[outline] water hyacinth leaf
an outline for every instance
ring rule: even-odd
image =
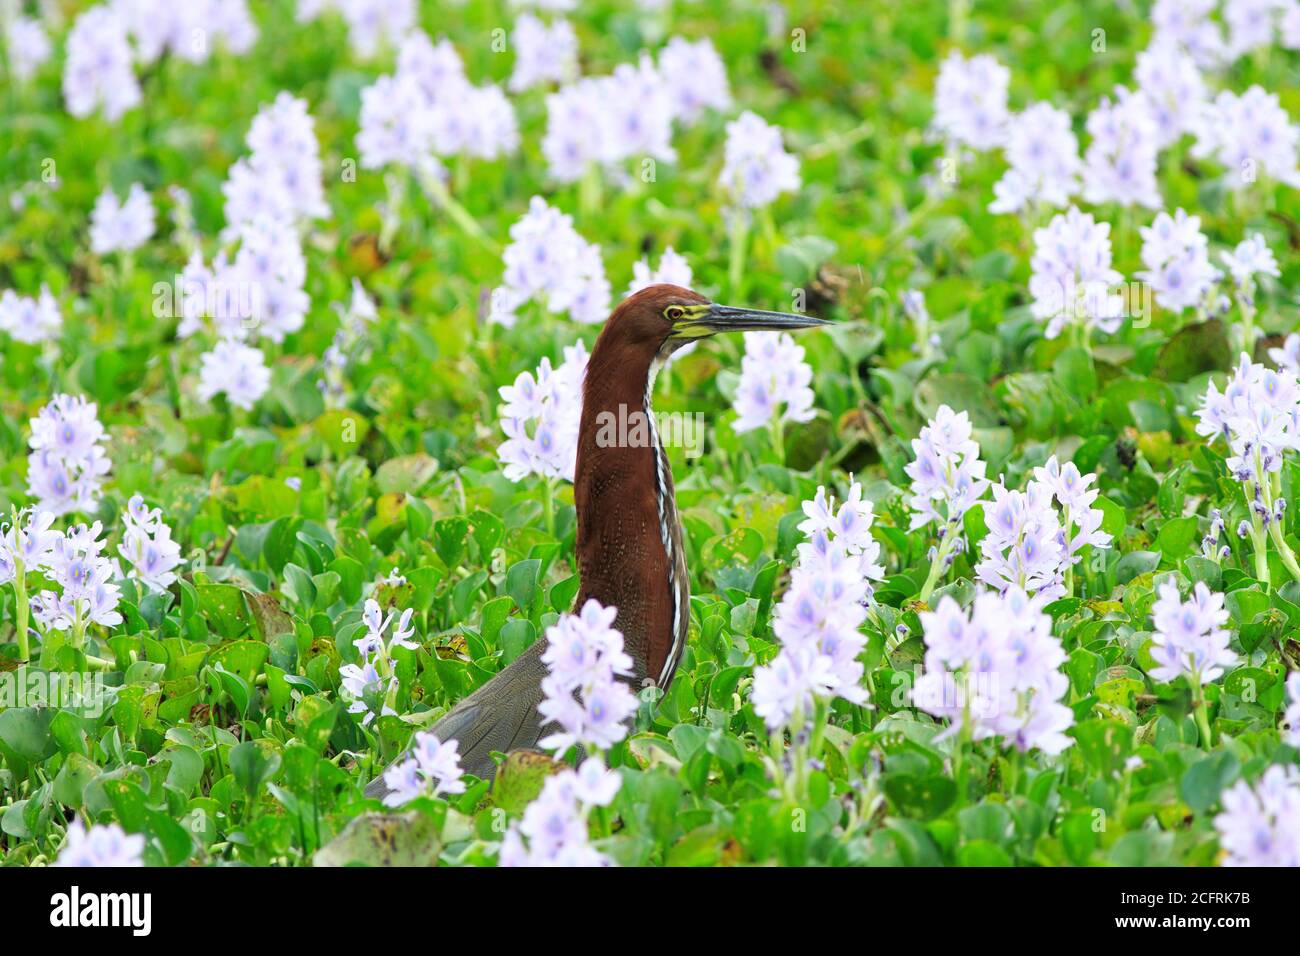
[[[539,795],[546,779],[562,769],[561,765],[547,755],[532,750],[519,750],[510,753],[499,769],[492,784],[489,797],[492,805],[512,815],[519,815]]]
[[[923,820],[935,819],[951,806],[957,796],[956,785],[950,778],[939,776],[918,777],[911,774],[889,774],[884,781],[884,789],[890,801],[901,814]]]
[[[440,823],[417,810],[404,813],[383,814],[368,812],[355,818],[327,845],[316,852],[312,863],[319,867],[352,866],[430,866],[436,863],[441,852]]]
[[[462,516],[441,519],[434,523],[434,539],[435,549],[445,565],[450,568],[455,566],[464,552],[470,525],[469,518]]]
[[[255,796],[263,785],[273,779],[279,770],[281,762],[280,754],[269,747],[263,746],[257,741],[243,741],[230,750],[226,758],[236,781],[250,797]]]
[[[0,711],[0,742],[21,759],[31,762],[39,762],[52,753],[56,746],[50,730],[56,711],[48,707],[18,707]]]
[[[196,585],[201,611],[208,621],[210,627],[224,638],[232,639],[240,636],[246,628],[246,617],[243,595],[239,588],[228,584],[205,584]]]
[[[531,621],[520,619],[514,619],[505,623],[500,629],[498,642],[501,650],[501,662],[503,666],[508,665],[516,659],[537,639],[537,629]]]
[[[54,780],[52,793],[55,800],[68,807],[79,808],[83,803],[83,792],[87,784],[99,775],[101,769],[81,754],[73,753],[67,759]]]
[[[1190,553],[1199,542],[1200,536],[1197,518],[1189,517],[1171,519],[1164,524],[1157,536],[1155,544],[1165,560],[1175,564]]]
[[[531,617],[540,602],[540,592],[538,586],[540,570],[540,561],[535,558],[514,563],[506,573],[505,591],[514,601],[522,614]]]
[[[379,468],[375,475],[375,485],[382,494],[418,494],[438,471],[438,462],[431,456],[421,453],[386,460]]]
[[[1195,814],[1203,814],[1218,802],[1223,789],[1235,780],[1239,772],[1239,763],[1232,751],[1221,751],[1199,759],[1183,773],[1179,783],[1179,794]]]

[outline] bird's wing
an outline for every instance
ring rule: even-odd
[[[493,779],[497,766],[490,756],[491,751],[508,752],[512,750],[534,747],[545,732],[538,707],[543,697],[540,685],[548,670],[540,659],[547,642],[539,639],[491,680],[460,702],[430,729],[440,741],[458,740],[462,770],[484,779]],[[381,775],[367,786],[365,795],[381,799],[390,791]]]

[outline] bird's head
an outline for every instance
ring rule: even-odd
[[[606,333],[615,334],[626,344],[652,351],[655,358],[662,360],[685,344],[722,332],[795,330],[829,324],[824,320],[806,315],[758,310],[717,304],[689,289],[669,284],[658,284],[643,289],[626,298],[615,310],[607,324]]]

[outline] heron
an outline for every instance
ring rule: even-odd
[[[702,338],[725,332],[796,330],[828,324],[813,316],[720,305],[684,287],[657,283],[625,298],[607,319],[590,354],[585,376],[573,491],[576,514],[576,559],[580,581],[575,611],[592,599],[617,611],[615,626],[623,635],[627,654],[632,658],[634,690],[652,686],[668,690],[685,648],[689,626],[689,579],[671,469],[655,425],[651,396],[657,372],[678,348]],[[548,731],[538,711],[547,668],[541,660],[547,641],[539,638],[493,678],[456,704],[430,731],[442,741],[458,740],[463,770],[484,779],[493,778],[497,767],[491,753],[533,748]],[[610,415],[631,417],[640,413],[646,428],[625,430],[622,443],[602,440],[600,424]],[[367,787],[367,796],[383,797],[388,791],[381,775]],[[626,439],[633,433],[648,436],[643,442]]]

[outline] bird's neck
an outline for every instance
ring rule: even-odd
[[[661,448],[649,397],[657,363],[655,358],[618,353],[617,346],[599,340],[588,363],[574,485],[577,527],[576,547],[581,579],[579,606],[591,597],[619,609],[616,625],[623,633],[627,650],[636,663],[637,680],[667,687],[684,643],[689,599],[671,471]]]

